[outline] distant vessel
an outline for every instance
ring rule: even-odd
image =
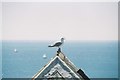
[[[17,49],[14,49],[14,52],[17,53],[18,52]]]
[[[45,60],[47,58],[46,54],[44,54],[43,57]]]

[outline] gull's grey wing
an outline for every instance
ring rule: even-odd
[[[57,47],[61,45],[63,43],[60,42],[55,43],[53,46],[57,46]]]

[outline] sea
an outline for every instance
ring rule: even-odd
[[[61,47],[62,51],[73,64],[78,68],[82,69],[86,75],[90,78],[118,78],[118,42],[116,41],[66,41]],[[2,46],[1,50],[0,51],[2,51],[2,54],[0,53],[2,56],[0,59],[2,59],[2,63],[0,65],[2,64],[2,66],[0,66],[1,69],[2,67],[2,73],[0,73],[3,79],[4,78],[30,78],[32,77],[45,65],[56,55],[57,49],[58,48],[50,48],[47,46],[53,42],[51,41],[25,41],[21,40],[11,41],[5,41],[5,40],[1,42]],[[47,58],[43,58],[43,56],[45,53]],[[15,53],[14,49],[18,50]]]

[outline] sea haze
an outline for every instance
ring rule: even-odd
[[[0,79],[2,79],[2,41],[0,39]]]
[[[62,47],[62,51],[74,64],[77,68],[81,68],[90,78],[118,78],[118,42],[116,41],[95,41],[97,42],[91,41],[78,42],[70,41],[69,42],[65,42],[63,46]],[[30,78],[33,76],[46,64],[55,56],[57,49],[58,48],[50,48],[49,49],[48,44],[51,44],[51,42],[45,41],[3,41],[2,50],[3,51],[2,58],[2,70],[3,78]],[[42,57],[44,53],[48,57],[45,59]],[[14,52],[14,49],[17,49],[17,52]]]

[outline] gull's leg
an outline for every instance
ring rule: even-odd
[[[61,50],[59,46],[58,49],[57,53],[58,51],[58,53],[62,51]]]

